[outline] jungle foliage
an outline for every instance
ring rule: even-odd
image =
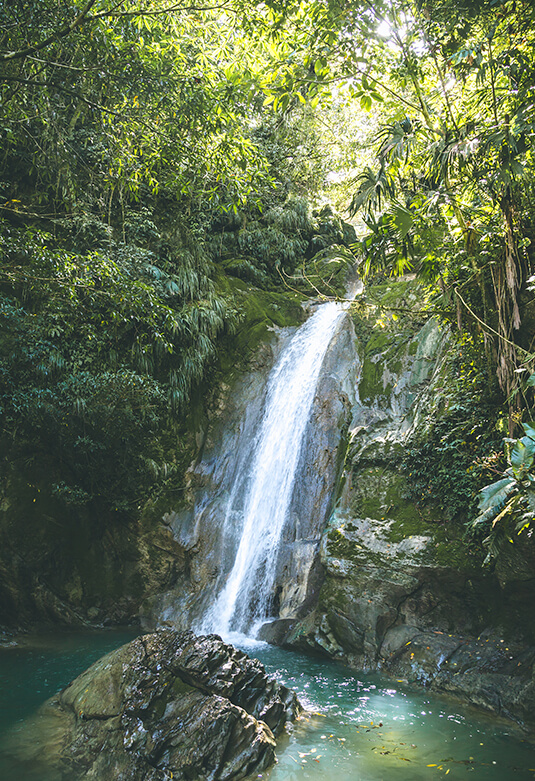
[[[523,422],[524,436],[515,439],[509,438],[504,439],[507,466],[497,480],[481,489],[478,504],[479,514],[469,524],[469,531],[473,537],[483,536],[483,544],[488,550],[485,563],[489,563],[499,552],[504,541],[514,542],[514,537],[527,530],[530,537],[533,532],[533,521],[535,514],[535,476],[533,469],[535,458],[535,424],[531,422]],[[535,384],[535,374],[527,380],[530,385]]]
[[[321,175],[304,154],[289,167],[287,156],[297,143],[303,108],[287,123],[264,106],[260,75],[277,55],[277,35],[269,45],[250,33],[256,5],[225,2],[206,10],[187,3],[92,1],[67,4],[18,0],[0,4],[1,169],[0,174],[0,409],[5,478],[13,468],[31,476],[37,463],[49,465],[47,491],[64,504],[132,516],[158,486],[179,480],[192,455],[193,430],[217,378],[235,362],[241,362],[270,323],[298,322],[299,307],[285,306],[278,291],[285,290],[290,301],[334,290],[316,274],[314,289],[300,271],[318,251],[345,240],[339,217],[312,211],[306,196]],[[324,277],[347,267],[348,257],[337,255]],[[313,143],[314,129],[308,131],[308,149]],[[291,291],[286,279],[298,275]]]
[[[534,354],[533,256],[534,246],[535,16],[529,0],[414,0],[361,0],[352,4],[338,0],[220,0],[215,3],[115,0],[14,0],[0,3],[0,246],[2,443],[23,462],[31,451],[52,455],[55,493],[62,501],[83,503],[105,495],[106,506],[132,509],[188,457],[187,417],[233,344],[242,352],[244,327],[257,334],[263,292],[290,297],[341,295],[344,270],[357,256],[362,275],[415,273],[428,285],[427,308],[458,328],[460,345],[475,344],[481,369],[475,382],[506,404],[510,439],[532,418]],[[308,201],[329,186],[328,174],[361,227],[359,237],[321,202],[314,211]],[[454,418],[448,433],[437,420],[436,437],[444,467],[458,447]],[[481,455],[462,437],[463,459]],[[470,404],[461,414],[469,426]]]

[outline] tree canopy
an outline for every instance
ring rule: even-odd
[[[240,324],[257,315],[252,296],[336,294],[338,281],[324,285],[322,273],[331,244],[340,263],[356,262],[363,275],[416,273],[429,285],[428,309],[452,324],[481,351],[489,388],[496,381],[508,412],[509,434],[520,433],[533,405],[534,340],[534,241],[535,11],[528,0],[329,0],[177,2],[170,0],[12,0],[0,3],[0,71],[1,363],[3,437],[19,443],[21,455],[32,435],[70,465],[56,468],[55,494],[82,504],[99,483],[130,508],[137,502],[136,489],[168,476],[196,391],[215,368],[223,344],[240,344]],[[359,237],[321,202],[336,190],[337,203],[357,226]],[[136,452],[135,478],[125,455]]]

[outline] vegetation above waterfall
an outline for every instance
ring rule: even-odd
[[[224,0],[214,4],[81,0],[59,5],[51,0],[16,0],[0,5],[0,254],[0,408],[5,481],[20,473],[31,501],[47,494],[41,512],[52,515],[57,507],[133,518],[162,485],[181,497],[182,478],[216,388],[274,326],[299,323],[304,298],[342,295],[346,268],[356,260],[364,277],[380,279],[415,272],[426,287],[421,316],[435,315],[457,332],[461,384],[454,402],[429,425],[426,442],[414,442],[413,489],[433,473],[425,489],[446,496],[454,486],[454,517],[492,474],[510,466],[496,455],[484,464],[485,447],[499,454],[503,437],[520,438],[533,416],[534,249],[534,10],[528,0],[433,0],[427,2],[307,0],[303,2]],[[485,536],[510,501],[479,524]],[[329,197],[353,225],[348,225],[326,201]],[[475,460],[478,480],[465,476]]]

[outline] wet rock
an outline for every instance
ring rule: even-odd
[[[280,329],[259,365],[236,380],[224,406],[213,420],[206,439],[202,459],[193,465],[188,474],[188,506],[166,515],[165,522],[187,560],[187,577],[177,577],[172,589],[155,595],[146,601],[141,618],[145,630],[165,625],[183,628],[199,625],[213,603],[232,566],[236,550],[236,541],[228,529],[229,518],[235,516],[238,526],[246,495],[248,471],[253,455],[258,427],[261,420],[269,372],[275,361],[293,335],[295,329]],[[290,518],[278,551],[273,599],[274,616],[287,622],[305,614],[317,597],[323,578],[319,552],[321,533],[331,513],[345,457],[357,367],[354,330],[350,317],[343,317],[339,322],[323,361],[310,417],[306,429],[289,511]]]
[[[258,639],[274,645],[283,645],[286,637],[294,624],[295,624],[295,621],[291,619],[277,619],[261,626],[257,634]]]
[[[508,591],[501,567],[493,573],[481,568],[481,555],[470,553],[455,527],[422,520],[401,496],[401,478],[385,463],[364,469],[367,479],[359,490],[360,508],[365,507],[369,517],[358,518],[350,508],[337,510],[322,538],[321,555],[326,576],[315,609],[303,619],[292,623],[281,637],[273,636],[275,643],[323,654],[357,668],[374,669],[454,695],[467,702],[530,726],[535,726],[535,682],[533,674],[535,650],[522,634],[531,627],[522,620],[523,600],[528,600],[530,581],[526,581],[522,592],[516,580],[514,590]],[[508,576],[519,577],[517,567]]]
[[[438,512],[417,506],[407,495],[406,477],[399,468],[411,432],[424,425],[445,381],[444,358],[449,336],[433,319],[398,329],[393,325],[371,329],[361,356],[362,367],[357,402],[353,410],[342,491],[321,539],[320,554],[325,577],[317,600],[308,613],[284,628],[271,631],[270,640],[285,646],[321,653],[360,669],[376,669],[449,693],[478,706],[531,725],[535,723],[533,663],[535,656],[533,628],[535,619],[535,544],[528,538],[505,547],[493,570],[482,568],[483,554],[466,546],[461,526],[445,522]],[[388,283],[383,294],[394,306],[414,306],[414,293],[407,279],[403,301],[397,300],[396,285]]]
[[[532,727],[534,726],[535,698],[535,681],[533,673],[535,650],[518,643],[507,643],[503,638],[478,636],[474,637],[447,634],[437,631],[415,633],[411,640],[390,655],[386,669],[397,676],[401,675],[408,680],[423,683],[433,690],[450,693],[465,701]]]
[[[238,779],[263,770],[274,761],[275,736],[282,732],[286,723],[296,718],[301,709],[294,693],[267,676],[261,663],[228,645],[215,635],[199,637],[190,632],[180,633],[168,629],[140,637],[102,658],[42,707],[37,717],[16,733],[4,749],[8,754],[33,758],[47,777],[71,781],[95,779],[102,781],[163,781],[170,778],[208,780]]]

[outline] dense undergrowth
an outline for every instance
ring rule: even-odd
[[[407,372],[411,372],[411,382],[431,383],[429,390],[421,397],[414,422],[404,443],[402,461],[396,454],[393,464],[404,480],[403,499],[409,499],[425,515],[461,527],[477,516],[478,492],[503,466],[502,439],[508,431],[503,395],[489,366],[481,333],[458,332],[448,321],[447,312],[438,307],[432,290],[412,276],[395,280],[379,274],[369,280],[365,293],[357,298],[353,306],[353,317],[362,355],[362,362],[359,392],[361,401],[375,407],[388,409],[402,403],[395,398],[407,381]],[[431,358],[426,352],[426,338],[439,339]]]
[[[401,466],[407,477],[407,495],[422,506],[428,505],[439,510],[442,519],[464,525],[477,515],[478,493],[501,463],[500,454],[502,438],[506,432],[502,397],[496,388],[494,394],[489,393],[488,376],[482,347],[465,338],[452,346],[450,357],[443,369],[444,387],[434,398],[433,411],[420,430],[415,432],[408,443]]]
[[[156,222],[155,209],[141,203],[131,205],[119,229],[89,214],[51,222],[46,231],[34,224],[18,225],[4,221],[0,232],[2,260],[0,357],[2,437],[10,462],[48,461],[51,491],[60,501],[79,506],[94,501],[121,513],[136,511],[154,488],[185,468],[184,459],[190,456],[192,420],[209,401],[217,381],[244,361],[270,326],[299,322],[302,316],[299,304],[307,295],[339,294],[351,254],[340,246],[318,256],[316,250],[344,240],[341,221],[327,208],[314,216],[305,198],[292,198],[251,219],[217,217],[204,231],[181,215]]]
[[[411,270],[429,286],[424,309],[407,315],[419,326],[433,313],[454,331],[449,385],[420,436],[413,437],[403,466],[413,500],[438,503],[448,518],[460,523],[476,513],[477,491],[509,465],[500,443],[504,435],[517,436],[533,416],[534,390],[525,380],[533,373],[535,320],[533,292],[534,198],[532,70],[534,43],[531,4],[506,0],[487,5],[436,0],[431,20],[417,2],[409,19],[403,5],[376,2],[364,12],[360,4],[231,1],[215,7],[96,0],[58,5],[54,0],[16,0],[0,5],[0,467],[6,509],[5,538],[9,544],[22,515],[34,512],[34,527],[50,529],[61,515],[67,523],[106,524],[111,516],[132,525],[167,491],[177,507],[184,492],[184,473],[195,454],[221,386],[241,368],[272,327],[300,323],[303,299],[342,296],[347,268],[358,258],[362,271],[389,277]],[[382,325],[396,322],[401,340],[407,313],[393,302],[359,323],[361,338],[380,344]],[[312,207],[330,174],[341,201],[361,216],[361,238],[328,206]],[[487,520],[478,533],[483,538],[494,520]],[[387,42],[380,31],[386,23],[392,34]],[[376,379],[370,362],[368,385]]]

